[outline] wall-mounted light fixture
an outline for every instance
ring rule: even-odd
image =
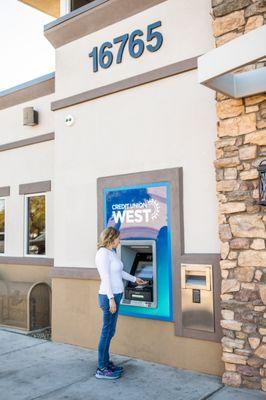
[[[259,174],[259,202],[257,202],[261,205],[266,206],[266,159],[262,161],[261,162],[257,167]]]
[[[38,112],[32,107],[25,107],[23,110],[23,125],[28,126],[33,126],[38,124]]]

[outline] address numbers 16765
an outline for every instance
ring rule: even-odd
[[[89,52],[89,57],[92,58],[93,64],[93,72],[97,72],[99,69],[99,67],[106,69],[110,67],[114,61],[114,56],[112,50],[115,45],[119,45],[116,56],[115,61],[116,64],[120,64],[122,62],[125,49],[128,49],[129,55],[133,58],[138,58],[142,56],[145,50],[145,49],[150,52],[154,52],[158,51],[161,47],[163,43],[163,37],[162,33],[158,31],[162,24],[160,20],[147,26],[146,39],[143,31],[139,29],[134,30],[131,34],[124,34],[113,39],[113,42],[107,41],[103,43],[100,47],[94,47],[90,53]]]

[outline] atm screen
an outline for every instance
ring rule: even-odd
[[[143,262],[139,262],[137,268],[135,275],[138,278],[140,278],[144,280],[152,280],[153,278],[153,267],[151,263]]]
[[[133,260],[130,271],[130,274],[147,281],[148,280],[151,284],[153,280],[153,264],[152,253],[152,249],[147,247],[146,251],[141,250],[143,249],[138,249]]]

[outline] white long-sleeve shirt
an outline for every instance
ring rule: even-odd
[[[99,294],[106,294],[110,300],[114,295],[114,294],[121,293],[124,291],[123,279],[133,282],[136,282],[136,277],[127,273],[128,272],[123,271],[123,264],[119,257],[117,256],[115,252],[108,249],[102,246],[96,253],[95,262],[97,268],[101,279],[101,282],[99,290]]]

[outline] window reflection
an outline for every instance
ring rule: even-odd
[[[28,222],[27,227],[28,225],[27,240],[27,254],[45,254],[45,195],[39,195],[37,196],[31,196],[27,198],[27,211]]]
[[[5,235],[5,201],[4,199],[0,199],[0,253],[4,253]]]

